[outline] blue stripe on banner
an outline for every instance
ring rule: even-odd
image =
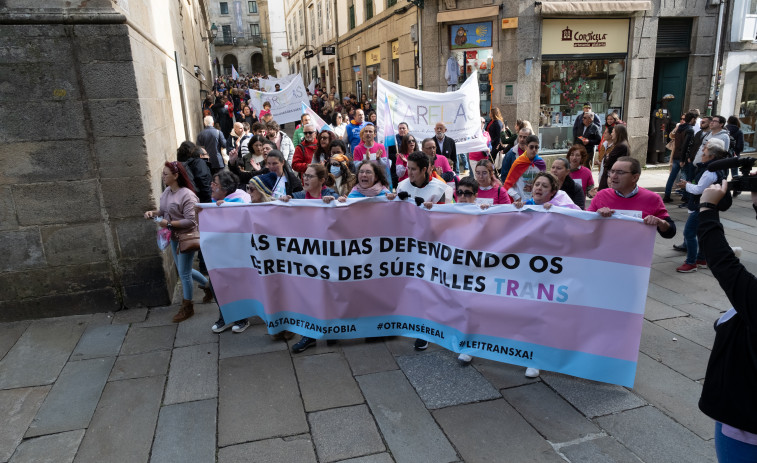
[[[346,339],[385,336],[403,336],[411,338],[421,338],[439,345],[451,351],[511,364],[537,368],[633,388],[636,369],[636,362],[581,352],[554,348],[526,342],[483,335],[469,335],[444,325],[416,317],[401,316],[369,317],[345,319],[322,320],[295,312],[284,311],[267,315],[261,302],[252,298],[221,305],[221,311],[225,320],[233,321],[258,315],[266,323],[269,333],[274,334],[285,330],[317,339]]]

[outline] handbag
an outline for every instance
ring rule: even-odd
[[[196,251],[200,250],[200,235],[199,231],[195,230],[194,231],[178,234],[179,249],[179,253],[183,253]]]

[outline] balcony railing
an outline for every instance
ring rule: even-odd
[[[264,40],[262,35],[256,35],[248,34],[243,37],[227,36],[220,36],[215,39],[214,44],[217,46],[256,46],[261,47],[265,45]]]

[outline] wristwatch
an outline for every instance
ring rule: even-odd
[[[706,208],[718,210],[718,206],[715,204],[707,202],[703,202],[699,204],[700,209],[701,208]]]
[[[171,221],[168,221],[166,227],[167,229],[172,230],[172,226]]]

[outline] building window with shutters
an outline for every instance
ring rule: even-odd
[[[355,28],[356,26],[355,7],[351,0],[351,2],[348,7],[348,12],[349,28],[350,30]]]
[[[257,14],[258,12],[257,1],[248,1],[248,12],[252,14]]]
[[[322,34],[322,4],[320,1],[317,6],[317,17],[318,31],[318,35],[321,36]]]
[[[365,19],[366,21],[372,18],[374,14],[374,7],[373,0],[365,0]]]
[[[252,23],[251,25],[250,23],[250,32],[251,38],[255,39],[256,38],[260,38],[261,33],[260,32],[260,25],[256,23]]]

